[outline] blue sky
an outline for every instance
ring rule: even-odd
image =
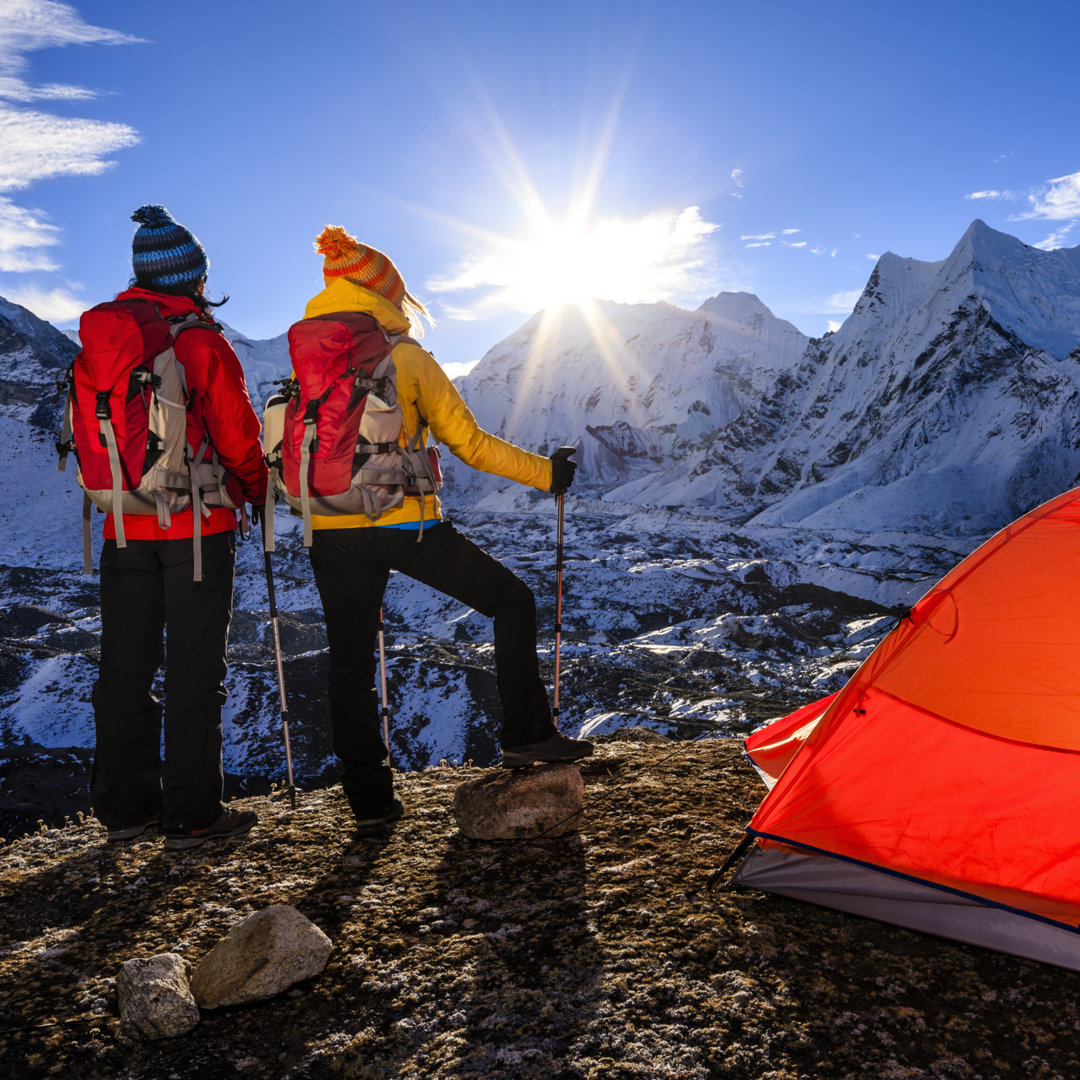
[[[461,371],[546,304],[591,293],[619,301],[665,300],[689,308],[725,289],[753,291],[776,313],[816,336],[843,320],[883,251],[929,260],[944,259],[974,217],[1044,248],[1080,244],[1080,143],[1070,45],[1080,35],[1080,6],[1072,2],[851,2],[689,3],[636,0],[369,3],[362,1],[148,4],[143,0],[0,0],[0,293],[64,327],[80,310],[121,290],[130,278],[131,210],[143,203],[162,203],[203,241],[211,260],[210,292],[232,297],[220,316],[252,338],[281,334],[323,283],[311,241],[326,223],[338,224],[389,254],[437,318],[426,344],[450,370]]]

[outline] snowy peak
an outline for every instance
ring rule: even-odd
[[[1026,345],[1063,359],[1080,345],[1080,247],[1046,252],[1029,246],[1016,238],[993,229],[980,220],[974,220],[948,257],[938,262],[926,262],[887,253],[880,258],[852,314],[836,336],[842,348],[879,336],[881,344],[901,351],[929,343],[962,313],[974,314],[981,307],[1004,330]]]
[[[1070,357],[1080,342],[1080,248],[1045,253],[976,221],[946,259],[933,263],[887,254],[880,259],[853,314],[836,334],[814,343],[794,384],[779,389],[736,424],[742,443],[725,433],[726,446],[740,446],[739,470],[746,487],[770,505],[757,519],[763,523],[832,527],[855,521],[868,530],[915,526],[935,533],[990,531],[1071,485],[1080,465],[1080,370]],[[754,447],[763,455],[754,467]]]
[[[808,343],[808,338],[789,322],[779,318],[755,295],[743,292],[719,294],[707,300],[695,312],[709,323],[718,348],[733,360],[742,356],[774,372],[791,368]]]
[[[702,315],[710,317],[719,324],[734,328],[759,329],[767,324],[771,323],[797,334],[800,332],[790,323],[777,318],[767,306],[754,294],[743,292],[725,292],[708,299],[701,304],[697,310]]]
[[[58,376],[73,360],[79,347],[65,335],[24,308],[0,297],[0,416],[23,417],[36,429],[52,432],[58,425],[61,407],[56,400],[56,385]]]
[[[38,317],[26,308],[0,297],[0,353],[6,354],[24,347],[32,350],[40,364],[52,368],[64,366],[74,354],[73,339]],[[77,346],[77,337],[74,342]]]
[[[585,482],[605,489],[666,467],[685,447],[699,443],[730,422],[763,392],[779,372],[797,365],[809,340],[790,324],[776,318],[760,300],[748,294],[722,294],[692,313],[665,303],[626,305],[600,301],[586,308],[542,313],[488,353],[461,383],[464,396],[484,429],[544,453],[560,445],[577,444]]]
[[[949,260],[967,264],[974,295],[979,298],[998,324],[1014,334],[1027,345],[1063,359],[1080,345],[1080,247],[1044,251],[1024,244],[1016,238],[991,229],[979,220],[971,225]]]

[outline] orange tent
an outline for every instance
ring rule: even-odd
[[[756,842],[734,876],[736,882],[1080,970],[1080,488],[1049,501],[998,533],[943,578],[887,636],[840,692],[761,729],[747,740],[747,754],[773,785],[746,830]]]

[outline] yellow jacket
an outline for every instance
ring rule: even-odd
[[[546,491],[552,487],[552,468],[550,459],[519,448],[483,430],[442,368],[426,350],[415,344],[401,343],[393,349],[397,393],[403,416],[403,429],[399,441],[404,447],[420,425],[435,438],[468,466]],[[408,333],[409,323],[400,310],[388,300],[346,279],[338,277],[306,305],[305,319],[341,311],[357,311],[371,314],[386,331],[392,334]],[[436,495],[428,495],[421,513],[421,496],[406,496],[403,506],[384,512],[375,523],[365,515],[312,515],[313,529],[330,529],[396,525],[441,517],[440,503]]]

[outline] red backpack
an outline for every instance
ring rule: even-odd
[[[65,470],[68,452],[74,451],[78,465],[77,480],[84,490],[83,527],[84,571],[92,572],[90,540],[90,505],[113,514],[117,547],[126,547],[123,514],[155,514],[162,528],[169,528],[172,513],[194,507],[195,580],[201,580],[201,526],[204,506],[236,507],[226,491],[226,475],[205,435],[197,448],[187,438],[188,395],[182,366],[175,356],[174,339],[191,327],[215,328],[194,314],[167,320],[152,301],[133,299],[103,303],[82,314],[79,333],[83,347],[65,376],[68,390],[58,469]]]
[[[264,415],[264,444],[273,481],[268,490],[266,549],[273,550],[273,488],[304,518],[304,546],[312,545],[311,515],[366,515],[374,522],[385,510],[401,505],[405,496],[435,493],[441,486],[437,449],[422,446],[423,423],[405,445],[401,445],[402,413],[398,403],[392,349],[410,337],[388,335],[370,314],[342,311],[299,321],[287,331],[294,376],[268,401]]]

